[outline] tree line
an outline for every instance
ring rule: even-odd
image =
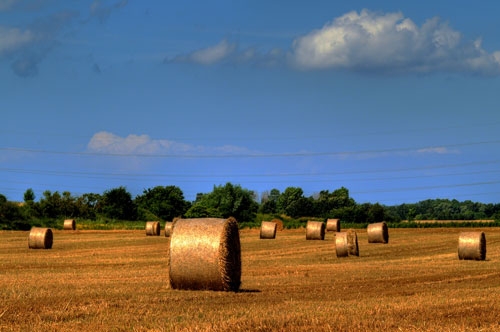
[[[32,226],[58,219],[78,218],[90,220],[117,220],[140,221],[153,220],[170,221],[177,217],[193,218],[208,217],[225,218],[234,217],[241,223],[255,222],[257,215],[287,216],[293,218],[309,217],[322,218],[338,218],[347,223],[368,223],[384,221],[397,222],[404,220],[470,220],[489,219],[500,220],[500,204],[487,204],[469,201],[460,202],[456,200],[440,199],[429,199],[417,203],[388,206],[377,203],[358,203],[350,196],[348,188],[342,187],[332,191],[324,190],[309,197],[305,196],[301,187],[288,187],[281,193],[277,188],[263,193],[259,201],[255,192],[227,182],[225,185],[215,186],[211,193],[198,193],[194,202],[186,200],[181,189],[176,186],[159,186],[147,189],[135,198],[122,186],[108,190],[101,194],[91,193],[75,196],[67,191],[61,193],[45,190],[38,201],[32,188],[26,190],[23,203],[8,201],[5,195],[0,194],[0,229],[28,229]]]

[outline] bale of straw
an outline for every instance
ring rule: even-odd
[[[283,221],[279,219],[275,218],[270,221],[276,223],[277,227],[276,226],[278,232],[279,231],[283,231],[284,227]]]
[[[166,221],[164,230],[165,236],[166,237],[170,237],[172,233],[173,226],[173,222],[167,222]]]
[[[346,232],[340,232],[336,233],[335,240],[337,258],[338,257],[359,256],[359,249],[358,245],[357,234],[354,230],[351,229]]]
[[[30,249],[51,249],[53,244],[53,234],[52,229],[48,228],[33,227],[29,234],[28,241],[28,245]]]
[[[182,289],[228,291],[238,291],[241,281],[241,255],[239,231],[236,219],[232,218],[227,219],[209,218],[196,218],[192,219],[180,219],[176,221],[170,240],[169,263],[169,274],[170,286],[174,289]]]
[[[65,221],[64,219],[63,230],[75,230],[76,228],[76,221],[73,219],[66,219]]]
[[[458,251],[458,256],[460,260],[485,260],[486,256],[486,238],[484,232],[461,232],[459,236]]]
[[[147,237],[148,236],[159,236],[160,234],[160,223],[156,221],[148,221],[150,222],[146,222],[146,226],[145,228]]]
[[[384,222],[379,222],[381,223],[377,223],[369,224],[367,228],[368,242],[371,243],[382,243],[386,244],[389,240],[389,236],[387,224]]]
[[[276,235],[277,228],[277,224],[271,221],[262,221],[260,233],[260,239],[275,239]]]
[[[325,224],[324,222],[314,221],[309,221],[307,222],[306,231],[306,240],[324,240],[325,234]]]
[[[326,231],[329,232],[340,232],[341,230],[340,224],[340,220],[338,219],[327,219],[326,226]]]

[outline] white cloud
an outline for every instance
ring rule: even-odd
[[[236,45],[228,42],[227,40],[222,40],[221,42],[213,46],[198,50],[191,53],[187,55],[177,57],[176,60],[181,61],[192,62],[200,64],[207,65],[213,64],[219,62],[228,57],[233,53],[236,48]]]
[[[463,41],[461,33],[451,28],[446,22],[442,22],[439,18],[432,18],[419,27],[410,19],[404,17],[402,13],[378,13],[365,10],[358,13],[353,11],[335,19],[320,29],[312,32],[295,40],[292,45],[291,60],[298,67],[302,69],[322,69],[333,68],[355,70],[376,70],[402,72],[416,72],[447,71],[500,74],[500,55],[497,51],[491,55],[482,48],[480,40],[467,43]]]
[[[17,51],[34,40],[35,36],[30,30],[25,30],[23,31],[17,28],[11,28],[0,26],[0,56],[6,54]]]
[[[418,149],[417,151],[418,153],[435,154],[450,154],[454,153],[455,154],[460,152],[456,150],[451,150],[445,147],[428,147],[426,148]]]
[[[102,131],[93,135],[87,146],[88,151],[106,154],[155,155],[190,155],[228,155],[238,153],[246,153],[250,152],[246,148],[229,145],[210,147],[194,145],[168,140],[156,140],[152,139],[147,135],[136,135],[132,134],[125,137],[121,137],[112,133]]]

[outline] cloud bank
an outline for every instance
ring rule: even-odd
[[[360,12],[352,11],[341,16],[326,24],[320,29],[312,31],[295,39],[287,51],[274,49],[266,53],[259,52],[254,48],[239,50],[237,45],[224,40],[216,45],[178,56],[166,62],[187,62],[206,65],[221,63],[287,65],[300,70],[347,70],[359,72],[398,73],[422,73],[439,72],[464,73],[495,76],[500,74],[500,51],[489,53],[483,49],[481,39],[466,42],[460,32],[455,30],[437,17],[429,19],[419,27],[409,18],[405,18],[402,13],[382,13],[363,10]]]
[[[132,155],[146,155],[167,156],[171,155],[177,157],[182,156],[220,155],[220,154],[227,155],[238,153],[249,153],[249,149],[230,145],[211,147],[194,145],[163,139],[158,140],[152,139],[147,135],[137,135],[133,134],[123,137],[105,131],[101,131],[93,135],[87,146],[87,150],[94,153]]]
[[[295,65],[302,69],[318,69],[333,68],[348,69],[360,71],[369,70],[377,70],[394,72],[431,72],[435,71],[456,72],[465,72],[481,74],[493,74],[498,75],[500,71],[500,51],[489,53],[482,48],[480,40],[469,42],[463,40],[461,33],[453,29],[446,23],[437,18],[429,19],[420,27],[400,13],[378,13],[364,10],[359,13],[353,11],[333,20],[320,29],[298,38],[293,43],[291,57]]]

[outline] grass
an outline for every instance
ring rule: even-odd
[[[238,293],[172,290],[168,284],[168,238],[146,236],[144,230],[100,230],[54,231],[54,244],[52,250],[29,250],[27,243],[28,231],[0,231],[0,331],[246,331],[500,331],[498,312],[500,288],[500,228],[487,227],[466,230],[482,230],[486,233],[487,247],[486,261],[459,261],[457,254],[459,228],[390,229],[389,244],[368,244],[366,230],[357,230],[360,257],[336,258],[334,234],[327,233],[324,241],[305,241],[305,228],[278,232],[275,240],[259,240],[259,229],[245,229],[240,231],[242,252],[242,289]]]

